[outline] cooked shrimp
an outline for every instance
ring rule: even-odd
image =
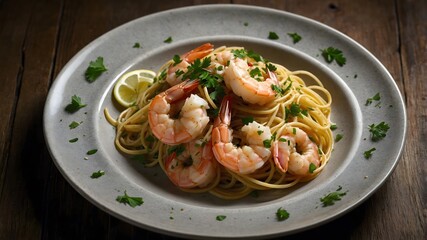
[[[191,81],[187,80],[170,88],[154,97],[149,106],[148,118],[150,127],[154,135],[163,143],[171,145],[175,145],[191,141],[201,134],[204,129],[209,122],[209,118],[206,111],[209,107],[207,101],[197,95],[190,93],[199,86],[199,81]],[[169,115],[174,111],[174,105],[171,104],[185,99],[185,102],[176,120]]]
[[[275,73],[268,70],[267,72],[268,76],[266,77],[264,81],[259,81],[251,76],[249,72],[251,69],[246,61],[240,58],[235,58],[230,61],[229,66],[225,69],[224,74],[224,79],[226,86],[230,89],[237,95],[243,98],[244,101],[254,104],[263,105],[274,100],[275,98],[276,92],[272,89],[272,85],[278,85],[278,81]]]
[[[225,97],[222,102],[219,116],[216,118],[212,132],[213,153],[218,162],[230,170],[242,174],[249,174],[263,166],[265,162],[271,154],[270,149],[264,147],[263,141],[272,139],[270,129],[256,122],[249,123],[248,125],[243,126],[241,130],[246,137],[247,144],[240,147],[235,146],[232,142],[232,129],[230,128],[231,116],[231,97]]]
[[[307,133],[297,127],[293,128],[286,129],[286,133],[281,135],[273,144],[273,155],[274,161],[277,167],[284,173],[288,171],[293,175],[304,176],[310,174],[309,171],[310,165],[313,164],[316,168],[319,167],[320,162],[317,145],[309,139]]]
[[[178,63],[174,63],[169,66],[166,78],[166,81],[172,86],[176,85],[183,81],[182,76],[183,73],[187,72],[188,68],[191,64],[193,62],[197,59],[200,59],[204,57],[213,51],[213,45],[209,43],[206,43],[180,56],[180,60],[182,60]],[[180,74],[176,73],[180,72]]]
[[[204,187],[213,181],[216,175],[217,169],[217,164],[213,156],[211,142],[205,143],[200,139],[199,139],[186,143],[182,152],[178,153],[175,151],[170,154],[165,161],[165,170],[170,180],[177,186],[183,188]]]

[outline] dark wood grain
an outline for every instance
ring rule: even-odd
[[[0,8],[0,96],[2,96],[0,130],[0,239],[176,239],[135,227],[108,214],[97,208],[77,193],[62,176],[51,160],[43,137],[42,124],[43,108],[50,85],[63,67],[78,51],[101,35],[131,20],[153,13],[174,8],[209,3],[231,3],[263,6],[287,11],[311,18],[333,27],[354,39],[377,57],[391,73],[405,99],[408,117],[408,132],[407,143],[398,166],[382,187],[365,202],[349,213],[331,222],[304,232],[290,236],[286,239],[330,238],[335,239],[425,239],[427,224],[427,177],[427,90],[427,0],[363,0],[359,1],[347,0],[316,1],[306,0],[264,1],[246,0],[224,1],[179,1],[95,0],[91,1],[51,0],[32,1],[28,0],[1,0]]]

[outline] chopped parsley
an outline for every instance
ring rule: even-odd
[[[277,33],[273,32],[270,31],[268,37],[268,39],[275,40],[279,39],[279,35],[278,37]]]
[[[165,43],[171,43],[173,40],[171,36],[170,36],[163,41]]]
[[[330,128],[332,131],[337,129],[338,128],[336,124],[331,124]]]
[[[289,36],[293,39],[293,43],[295,44],[299,42],[302,38],[298,33],[288,33]]]
[[[81,124],[79,123],[74,121],[70,123],[69,126],[70,129],[73,129],[79,126]]]
[[[303,110],[301,109],[299,104],[295,103],[291,103],[290,107],[285,109],[286,114],[289,118],[289,116],[299,117],[303,118],[303,116],[307,116],[308,115],[307,110]]]
[[[367,160],[368,159],[372,156],[372,154],[376,149],[377,148],[372,148],[364,152],[364,156]]]
[[[264,61],[263,57],[259,54],[255,52],[252,50],[240,49],[233,49],[235,50],[231,50],[231,51],[236,58],[240,58],[242,59],[247,58],[245,57],[251,58],[258,62],[263,61]]]
[[[345,65],[346,61],[346,59],[343,55],[342,51],[336,48],[330,47],[327,48],[322,50],[321,51],[323,56],[327,63],[330,63],[334,61],[340,66],[341,66]]]
[[[386,136],[387,131],[389,130],[389,126],[387,123],[383,122],[380,123],[376,125],[375,124],[369,125],[369,131],[371,134],[371,140],[374,141],[378,141],[382,139]]]
[[[342,197],[346,195],[346,192],[341,192],[342,188],[340,185],[337,190],[334,192],[328,194],[321,198],[320,197],[320,201],[323,203],[323,207],[334,205],[336,201],[338,201],[342,199]]]
[[[220,215],[216,216],[216,218],[217,221],[222,221],[226,219],[226,216],[224,215]]]
[[[98,170],[100,171],[95,172],[94,171],[90,177],[93,179],[99,178],[100,177],[106,174],[105,173],[103,170]]]
[[[133,46],[133,48],[140,48],[141,47],[139,42],[135,42]]]
[[[378,101],[382,98],[381,97],[379,92],[377,93],[372,97],[367,99],[366,104],[365,102],[365,106],[367,106],[371,104],[372,104],[373,101]]]
[[[335,137],[335,142],[339,142],[343,137],[343,135],[341,134],[337,134]]]
[[[103,57],[98,57],[95,61],[91,61],[85,73],[86,80],[91,83],[95,81],[103,72],[107,71],[107,69],[104,65],[103,61]]]
[[[71,103],[66,106],[65,109],[67,112],[72,113],[73,113],[86,106],[86,104],[83,104],[81,98],[79,96],[75,95],[74,94],[71,98]]]
[[[182,60],[179,55],[174,55],[172,59],[174,63],[173,62],[173,66],[175,66],[180,63],[182,62]]]
[[[278,208],[276,212],[276,217],[278,221],[283,221],[289,218],[290,215],[289,212],[287,212],[284,208],[283,210],[280,206],[279,210]]]
[[[263,140],[263,144],[265,148],[271,148],[272,145],[271,145],[273,141],[274,141],[276,137],[276,133],[272,134],[272,135],[270,139]]]
[[[70,143],[74,143],[78,141],[78,138],[74,138],[69,140]]]
[[[88,151],[87,150],[87,155],[91,155],[95,154],[98,150],[97,149],[93,149]]]
[[[317,168],[315,164],[311,163],[310,162],[309,169],[309,173],[313,173],[316,169]]]
[[[126,191],[124,191],[124,195],[120,196],[117,196],[116,201],[117,201],[126,205],[127,204],[132,207],[134,208],[134,207],[142,205],[144,203],[142,198],[140,197],[132,197],[128,195],[127,195]]]
[[[249,117],[244,117],[242,118],[242,122],[245,126],[246,125],[254,121],[254,118],[251,116],[247,116]]]
[[[283,89],[279,86],[272,84],[271,87],[273,91],[274,91],[280,96],[284,95],[285,92],[284,89]]]

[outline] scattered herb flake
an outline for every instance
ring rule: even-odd
[[[289,36],[293,39],[293,43],[295,44],[299,42],[302,38],[298,33],[288,33]]]
[[[134,207],[142,205],[144,203],[142,198],[140,197],[132,197],[128,195],[127,195],[126,191],[124,191],[124,195],[120,196],[117,196],[116,201],[117,201],[126,205],[127,204],[132,207],[134,208]]]
[[[243,22],[245,23],[242,25],[247,26],[250,24],[248,22]]]
[[[81,98],[79,96],[75,95],[74,94],[71,98],[71,103],[66,106],[65,110],[70,113],[74,113],[75,112],[81,108],[85,107],[86,105],[87,104],[83,104]]]
[[[273,32],[270,31],[268,37],[268,39],[275,40],[279,39],[279,35],[278,37],[277,33]]]
[[[70,143],[74,143],[78,141],[78,138],[74,138],[69,140]]]
[[[69,128],[72,129],[73,129],[79,126],[80,124],[80,123],[73,121],[73,122],[69,124]]]
[[[289,212],[288,212],[284,209],[281,208],[281,207],[277,210],[276,215],[276,217],[278,221],[283,221],[289,218],[290,215]]]
[[[369,131],[371,134],[371,140],[374,141],[378,141],[382,139],[386,136],[387,131],[389,130],[389,126],[387,123],[383,122],[382,122],[378,124],[377,125],[373,124],[369,126]]]
[[[372,97],[367,99],[366,104],[365,102],[365,106],[367,106],[371,104],[372,104],[373,101],[378,101],[382,98],[381,97],[379,92],[377,93]]]
[[[135,42],[133,46],[133,48],[140,48],[141,47],[139,42]]]
[[[102,73],[108,70],[104,65],[103,61],[103,57],[98,57],[95,61],[91,61],[85,73],[86,80],[91,83],[95,81]]]
[[[98,170],[100,171],[95,172],[94,171],[90,177],[93,179],[99,178],[100,177],[106,174],[105,173],[103,170]]]
[[[87,150],[87,155],[91,155],[95,154],[98,150],[97,149],[93,149],[88,151]]]
[[[175,152],[177,156],[178,156],[185,151],[185,145],[183,144],[180,144],[178,145],[171,146],[167,151],[169,156],[171,153]]]
[[[313,173],[316,169],[317,168],[315,164],[311,163],[310,162],[309,169],[309,173]]]
[[[340,186],[336,191],[328,194],[321,198],[320,197],[320,201],[323,203],[323,207],[334,205],[336,201],[338,201],[342,199],[342,197],[346,195],[346,192],[342,192],[342,187]]]
[[[170,36],[163,41],[165,43],[171,43],[173,40],[171,36]]]
[[[336,124],[331,124],[330,128],[332,131],[337,129],[338,128]]]
[[[341,66],[345,65],[346,61],[346,59],[343,55],[342,51],[336,48],[330,47],[327,48],[322,50],[321,51],[323,56],[327,63],[330,63],[334,61],[335,60],[338,65]]]
[[[376,149],[377,148],[372,148],[364,152],[364,156],[367,160],[368,159],[372,156],[372,154]]]
[[[339,142],[343,137],[343,135],[341,134],[337,134],[335,137],[335,142]]]
[[[242,118],[242,122],[245,126],[246,125],[254,121],[254,118],[251,116],[247,116],[249,117],[244,117]]]
[[[271,87],[273,91],[274,91],[280,96],[284,95],[285,91],[279,86],[272,84]]]
[[[224,215],[220,215],[216,216],[216,218],[217,221],[222,221],[226,219],[226,216]]]

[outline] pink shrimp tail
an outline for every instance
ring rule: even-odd
[[[215,47],[210,43],[206,43],[192,50],[185,54],[184,55],[183,57],[186,61],[191,63],[192,62],[197,59],[203,58],[204,57],[213,51],[213,47]]]
[[[199,85],[199,81],[197,80],[187,80],[183,82],[168,89],[163,93],[167,102],[172,103],[176,102],[183,99],[184,98],[188,97]]]

